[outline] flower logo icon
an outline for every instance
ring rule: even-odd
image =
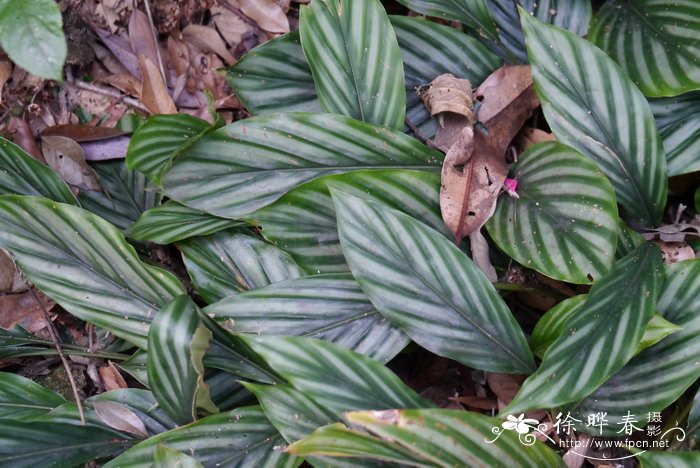
[[[503,429],[508,430],[515,430],[519,434],[523,435],[529,433],[531,429],[536,428],[540,421],[533,419],[526,419],[524,413],[517,417],[510,415],[507,416],[507,421],[503,422],[502,425]]]

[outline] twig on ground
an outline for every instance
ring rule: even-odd
[[[69,382],[76,402],[82,426],[86,424],[86,420],[84,410],[77,386],[69,364],[63,351],[57,331],[53,323],[50,318],[47,310],[43,303],[35,292],[33,287],[30,287],[30,291],[36,301],[42,309],[49,333],[59,356],[68,376]]]
[[[67,83],[78,88],[116,98],[122,101],[129,106],[150,115],[150,113],[146,107],[139,101],[133,98],[126,96],[119,92],[112,89],[101,86],[95,84],[82,81],[74,81]]]

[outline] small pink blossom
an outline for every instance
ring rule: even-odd
[[[513,198],[519,198],[519,196],[516,191],[518,186],[518,181],[515,179],[510,178],[506,178],[503,185],[504,185],[505,190],[508,194],[510,196]]]

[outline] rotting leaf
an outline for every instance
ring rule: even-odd
[[[507,175],[508,170],[502,155],[498,153],[487,143],[486,138],[480,131],[476,131],[471,127],[465,127],[462,131],[459,139],[448,151],[442,168],[440,202],[442,216],[447,226],[455,235],[457,242],[481,227],[492,213],[493,206]]]
[[[107,401],[94,401],[93,406],[98,417],[108,426],[118,430],[124,432],[134,435],[140,438],[145,438],[149,436],[144,423],[135,413],[125,406],[118,403]]]
[[[487,130],[489,144],[499,153],[504,153],[515,136],[532,113],[540,105],[536,94],[529,65],[519,65],[513,66],[505,65],[494,72],[480,85],[475,94],[476,100],[480,102],[477,111],[477,119]]]
[[[472,126],[476,119],[473,109],[472,88],[469,80],[457,78],[451,74],[443,74],[434,79],[427,90],[422,93],[421,97],[428,111],[439,119],[439,124],[434,143],[442,152],[447,152],[457,141],[463,128],[467,126]]]
[[[159,71],[155,64],[143,55],[139,55],[139,64],[143,78],[141,98],[143,103],[152,114],[175,114],[177,111],[175,104],[169,94],[167,88]]]
[[[89,191],[101,191],[102,189],[99,178],[93,169],[86,162],[83,151],[79,144],[72,139],[60,136],[44,136],[42,139],[42,151],[48,165],[56,171],[66,183],[73,187]]]

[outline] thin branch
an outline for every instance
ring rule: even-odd
[[[48,311],[32,287],[30,287],[30,291],[36,301],[40,306],[42,308],[45,321],[55,347],[68,376],[69,382],[73,392],[82,425],[86,424],[85,414],[79,392],[69,364],[63,351],[57,331],[49,316]]]
[[[81,81],[68,82],[69,84],[81,89],[97,93],[116,98],[122,101],[126,104],[145,113],[150,115],[150,113],[146,107],[139,101],[133,98],[126,96],[121,93],[110,88],[108,88],[92,83]]]
[[[152,15],[149,0],[143,0],[144,5],[148,17],[152,27],[152,33],[156,46],[156,54],[158,62],[159,69],[163,79],[163,82],[167,85],[167,79],[163,62],[158,44],[158,39],[154,21]]]
[[[437,145],[421,131],[418,127],[413,124],[411,120],[405,117],[405,123],[408,128],[412,131],[417,138],[423,142],[428,146],[434,149],[439,149]]]

